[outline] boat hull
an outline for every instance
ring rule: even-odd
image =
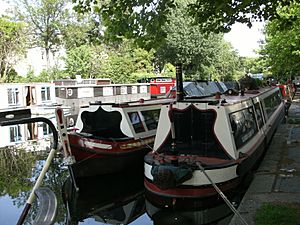
[[[165,189],[160,188],[155,182],[151,172],[155,161],[162,161],[168,165],[172,164],[171,160],[178,160],[176,167],[180,166],[180,160],[184,164],[188,161],[194,168],[196,163],[202,164],[205,160],[205,158],[197,157],[191,155],[182,157],[178,156],[164,155],[163,157],[154,153],[149,153],[145,158],[144,162],[145,177],[144,184],[146,191],[157,204],[162,206],[165,205],[171,205],[175,203],[181,205],[181,201],[185,206],[187,201],[191,201],[197,199],[199,203],[198,203],[197,207],[205,206],[218,203],[219,201],[223,201],[220,195],[213,186],[202,171],[198,168],[194,169],[192,178],[178,185],[178,186]],[[232,160],[227,162],[224,160],[218,163],[218,159],[203,164],[206,173],[210,178],[226,196],[233,196],[243,181],[244,177],[256,169],[263,157],[267,147],[267,139],[260,138],[248,152],[248,153],[236,160]],[[275,120],[273,125],[270,129],[269,135],[272,137],[277,127],[281,122],[283,118],[283,113]]]
[[[143,156],[149,152],[149,149],[141,149],[137,152],[120,155],[109,155],[111,156],[103,155],[96,155],[90,154],[91,157],[75,163],[71,165],[74,175],[77,178],[92,176],[108,174],[119,172],[123,170],[139,166],[142,170],[143,164]]]
[[[161,187],[155,180],[155,175],[152,176],[152,172],[153,168],[151,164],[145,163],[145,176],[144,185],[148,194],[155,200],[157,205],[171,205],[176,203],[176,205],[181,204],[182,201],[184,205],[189,201],[193,201],[198,200],[198,204],[197,207],[206,206],[211,204],[215,204],[221,200],[222,202],[222,199],[219,194],[211,183],[207,178],[200,168],[195,168],[196,162],[192,162],[192,167],[194,167],[191,178],[187,180],[172,187]],[[230,196],[237,188],[241,183],[243,176],[238,176],[237,171],[239,164],[234,162],[230,162],[223,165],[223,166],[219,164],[214,167],[212,166],[209,168],[205,168],[205,172],[214,182],[222,192]],[[148,154],[145,158],[145,162],[147,160]],[[179,165],[180,168],[180,162]]]
[[[100,139],[82,137],[75,133],[73,134],[69,134],[71,153],[75,158],[76,162],[70,165],[75,178],[87,177],[92,176],[108,174],[120,172],[126,169],[139,166],[142,170],[143,164],[143,158],[151,149],[149,145],[153,144],[153,137],[146,138],[138,142],[132,139],[117,141],[104,141]]]

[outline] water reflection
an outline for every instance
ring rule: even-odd
[[[68,213],[67,225],[77,225],[80,221],[84,221],[88,218],[93,218],[95,221],[110,224],[128,224],[135,220],[145,212],[143,177],[143,171],[139,169],[135,170],[129,170],[122,173],[80,179],[78,182],[79,192],[76,192],[69,178],[65,183],[63,189],[63,196]]]
[[[16,223],[27,200],[34,184],[41,171],[47,156],[47,152],[28,152],[23,149],[11,148],[0,149],[0,211],[1,225],[10,225]],[[55,192],[58,202],[58,213],[56,219],[56,224],[65,224],[65,209],[62,200],[59,196],[61,196],[61,187],[67,176],[67,172],[61,162],[61,158],[58,157],[54,159],[43,181],[43,186],[48,187]],[[30,224],[37,214],[38,206],[36,201],[31,208],[24,224]]]
[[[161,208],[153,204],[150,200],[146,199],[146,209],[147,213],[153,221],[154,225],[174,225],[178,224],[183,225],[194,225],[207,224],[214,225],[218,224],[219,225],[224,224],[224,225],[229,223],[232,216],[232,213],[228,206],[224,203],[207,209],[193,210],[185,210],[183,209],[179,210],[167,208]]]
[[[202,204],[193,200],[189,200],[187,205],[179,207],[163,206],[155,204],[156,199],[152,199],[150,195],[145,195],[143,183],[143,171],[140,167],[135,170],[129,170],[125,172],[117,174],[79,179],[79,185],[80,191],[76,192],[69,178],[65,183],[62,192],[67,211],[67,225],[90,224],[139,224],[148,225],[152,224],[157,225],[177,224],[186,225],[197,225],[206,224],[215,225],[228,224],[232,216],[232,213],[228,206],[221,200],[216,204],[211,204],[209,208],[201,207],[197,207]]]
[[[230,210],[220,200],[221,205],[214,204],[205,206],[199,203],[191,201],[181,207],[177,203],[174,208],[171,201],[167,208],[165,204],[157,204],[157,199],[154,199],[145,192],[143,181],[144,181],[143,168],[141,167],[115,174],[104,176],[80,179],[78,184],[80,188],[79,192],[75,191],[68,177],[68,172],[66,168],[62,166],[62,160],[58,156],[52,163],[49,170],[46,174],[43,185],[54,191],[57,197],[58,203],[58,213],[56,219],[55,225],[66,224],[70,225],[85,224],[120,224],[143,225],[190,224],[228,224],[231,214]],[[16,223],[35,181],[42,169],[47,153],[29,153],[21,150],[1,149],[0,154],[0,221],[1,225],[10,225]],[[26,220],[27,225],[34,219],[38,209],[38,205],[36,201],[32,207]]]
[[[4,195],[8,195],[11,197],[15,198],[19,196],[21,191],[26,191],[30,190],[32,184],[30,180],[32,169],[35,163],[39,156],[33,153],[28,153],[21,149],[7,148],[2,148],[0,151],[0,192],[1,196]]]

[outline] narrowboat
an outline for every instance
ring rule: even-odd
[[[254,168],[262,157],[278,125],[283,121],[285,114],[285,106],[279,87],[268,87],[252,90],[245,87],[239,92],[230,88],[217,91],[212,95],[190,96],[186,91],[184,96],[182,81],[180,85],[182,71],[178,68],[177,102],[162,106],[153,150],[146,155],[144,159],[145,178],[144,183],[146,190],[151,196],[162,197],[168,202],[175,204],[179,200],[196,198],[211,201],[215,199],[220,199],[220,191],[228,195],[239,186],[244,176]]]
[[[143,158],[147,152],[151,150],[153,145],[157,127],[160,109],[163,104],[168,104],[174,100],[170,99],[148,100],[141,99],[140,101],[119,104],[98,102],[92,103],[87,107],[82,107],[79,112],[75,128],[68,133],[66,142],[69,142],[69,147],[65,148],[64,153],[70,167],[75,179],[82,177],[100,175],[118,172],[137,164],[143,166]],[[62,121],[60,118],[58,121]]]

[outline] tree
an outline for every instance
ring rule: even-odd
[[[191,15],[193,16],[195,20],[194,22],[201,25],[205,30],[211,31],[222,32],[226,32],[230,31],[231,27],[235,22],[246,23],[250,28],[253,21],[267,21],[272,20],[278,18],[277,9],[291,4],[292,0],[267,0],[269,1],[261,0],[218,0],[214,1],[208,0],[195,0],[195,2],[189,6]]]
[[[105,27],[104,32],[104,39],[115,42],[122,42],[122,38],[133,39],[141,46],[149,50],[161,43],[165,36],[164,30],[159,28],[163,25],[172,9],[175,5],[174,1],[170,0],[154,1],[150,0],[138,1],[110,0],[103,1],[93,0],[73,0],[75,10],[82,13],[87,12],[98,13],[101,15],[102,23],[101,25]]]
[[[233,50],[233,48],[224,41],[222,34],[217,34],[211,33],[205,35],[199,26],[192,25],[192,18],[186,12],[188,2],[180,2],[168,18],[168,21],[163,28],[167,34],[164,44],[158,49],[157,54],[160,62],[164,63],[171,63],[174,65],[179,62],[183,64],[184,73],[187,78],[200,79],[216,79],[220,80],[227,79],[225,76],[233,75],[234,68],[233,68],[237,60],[236,54]]]
[[[13,22],[9,20],[9,18],[4,17],[0,17],[0,82],[10,82],[10,73],[12,70],[12,66],[18,61],[21,56],[25,54],[27,41],[26,36],[26,27],[24,23],[20,22]]]
[[[67,52],[67,56],[65,61],[66,65],[67,73],[72,77],[70,78],[75,78],[75,75],[81,75],[83,79],[84,78],[90,78],[92,73],[92,50],[90,46],[86,45],[81,45],[81,46],[73,48]]]
[[[71,50],[72,48],[79,47],[82,45],[87,45],[93,43],[101,43],[102,39],[102,30],[100,24],[100,18],[96,15],[85,15],[79,14],[71,10],[68,15],[65,19],[64,25],[60,27],[62,38],[62,42],[64,46],[67,50]]]
[[[300,3],[295,1],[290,6],[286,6],[281,8],[278,12],[278,18],[267,24],[266,31],[266,43],[261,52],[264,57],[267,57],[271,72],[280,80],[281,79],[285,80],[289,79],[293,76],[300,74],[300,38],[299,40],[300,32]]]
[[[216,61],[212,63],[216,71],[216,74],[212,74],[212,80],[226,81],[237,80],[239,79],[241,75],[243,75],[242,71],[243,71],[240,65],[240,58],[239,58],[237,53],[233,48],[230,43],[227,42],[223,39],[220,44],[215,50],[216,50]]]
[[[108,57],[105,63],[103,63],[102,69],[101,76],[110,78],[115,83],[136,83],[138,78],[153,76],[153,66],[152,66],[154,59],[154,50],[147,51],[147,50],[141,48],[137,48],[132,41],[125,39],[118,47],[110,48],[108,53]]]
[[[266,60],[262,57],[241,57],[241,65],[243,68],[245,72],[253,74],[262,73],[267,73],[268,66],[266,64]]]
[[[42,47],[45,51],[46,58],[47,62],[47,68],[49,68],[50,61],[49,56],[50,52],[52,53],[56,52],[59,48],[61,44],[61,39],[60,37],[61,33],[60,29],[64,21],[67,14],[66,5],[68,1],[62,0],[42,0],[38,1],[32,0],[21,0],[16,2],[17,8],[17,14],[20,20],[24,21],[30,25],[32,34],[31,36],[32,40],[32,47]]]
[[[106,28],[105,37],[111,40],[115,40],[123,36],[134,39],[143,46],[148,46],[152,47],[156,44],[161,44],[166,34],[162,27],[168,20],[168,16],[178,4],[178,0],[161,0],[157,1],[149,0],[138,1],[108,0],[103,1],[95,0],[72,0],[76,5],[75,9],[80,12],[85,12],[89,11],[99,13],[103,19],[103,24]],[[225,32],[229,31],[232,25],[236,22],[246,23],[250,27],[253,20],[272,20],[278,17],[276,9],[290,4],[292,0],[228,0],[194,0],[188,5],[189,12],[192,16],[195,24],[202,26],[206,31]],[[185,0],[179,1],[184,2]]]

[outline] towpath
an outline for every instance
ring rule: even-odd
[[[257,211],[263,203],[285,203],[300,204],[300,92],[298,91],[295,96],[289,111],[287,121],[288,122],[279,126],[274,136],[263,160],[255,174],[254,178],[241,203],[238,208],[238,210],[247,223],[249,225],[255,224],[255,216]],[[234,216],[229,225],[238,225],[242,224],[237,216]]]

